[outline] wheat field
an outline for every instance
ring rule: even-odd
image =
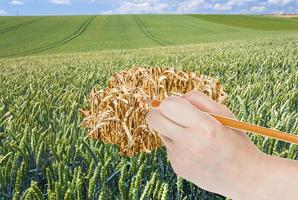
[[[112,15],[106,16],[102,15],[86,16],[81,16],[26,16],[18,17],[8,16],[4,17],[0,16],[0,58],[5,57],[14,57],[41,54],[48,54],[86,52],[119,49],[131,49],[148,47],[169,46],[212,42],[210,43],[234,40],[245,40],[280,37],[297,35],[298,29],[298,18],[279,18],[270,16],[236,15]]]
[[[228,106],[236,115],[238,119],[298,135],[298,38],[288,38],[247,41],[240,41],[170,47],[161,47],[133,50],[119,50],[88,53],[77,53],[0,59],[0,199],[132,199],[227,199],[225,197],[205,191],[185,180],[175,175],[167,158],[165,149],[162,147],[150,153],[141,153],[131,157],[120,157],[118,147],[95,140],[90,140],[87,136],[88,131],[80,126],[83,119],[78,110],[88,106],[89,95],[93,88],[104,89],[112,75],[116,72],[134,67],[169,67],[207,75],[218,79],[229,96]],[[260,136],[250,135],[250,139],[265,153],[291,159],[297,159],[298,150],[296,145],[291,144]]]

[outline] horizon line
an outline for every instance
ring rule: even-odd
[[[96,13],[92,14],[60,14],[56,15],[54,14],[42,15],[36,14],[38,15],[20,15],[19,13],[16,15],[6,15],[0,16],[1,17],[21,17],[40,16],[90,16],[94,15],[99,16],[104,16],[123,15],[192,15],[190,14],[195,15],[298,15],[298,13],[258,13],[260,14],[254,13],[124,13],[106,14],[100,14]]]

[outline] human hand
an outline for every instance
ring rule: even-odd
[[[163,100],[158,108],[154,108],[148,112],[146,119],[149,127],[157,131],[166,147],[168,156],[172,167],[176,174],[206,190],[233,198],[249,199],[256,189],[255,184],[260,178],[258,170],[265,161],[263,153],[257,149],[244,132],[231,129],[222,125],[214,118],[205,112],[209,112],[231,118],[235,118],[234,114],[225,106],[214,101],[209,97],[198,91],[193,91],[180,97],[176,96],[170,96]]]

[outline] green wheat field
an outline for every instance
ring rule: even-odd
[[[118,156],[117,146],[87,139],[87,130],[78,127],[82,120],[78,109],[88,106],[88,98],[92,88],[104,88],[112,74],[120,70],[138,66],[145,67],[172,67],[212,76],[220,80],[229,96],[228,106],[236,115],[241,120],[298,135],[298,18],[280,18],[267,16],[231,15],[112,15],[110,16],[55,16],[25,17],[0,17],[0,199],[56,199],[100,199],[104,200],[131,199],[136,200],[141,199],[186,200],[190,199],[219,200],[229,198],[205,191],[180,177],[176,176],[167,158],[164,147],[149,154],[143,153],[131,158]],[[298,159],[298,149],[296,145],[260,136],[249,134],[250,138],[259,149],[268,154],[291,159]]]

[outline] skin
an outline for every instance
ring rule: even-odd
[[[182,96],[172,96],[168,97],[161,102],[160,106],[149,111],[146,117],[148,127],[158,132],[166,148],[168,157],[172,167],[176,174],[204,189],[234,199],[262,199],[266,200],[283,199],[298,199],[298,192],[297,188],[298,182],[298,161],[290,160],[265,154],[262,152],[250,141],[245,132],[231,129],[224,126],[206,112],[212,113],[236,119],[235,115],[225,106],[218,103],[199,91],[193,91]]]

